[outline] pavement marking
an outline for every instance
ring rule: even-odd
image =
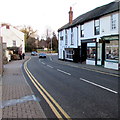
[[[59,62],[55,61],[53,61],[59,64],[65,65],[77,68],[84,69],[89,71],[93,71],[99,73],[109,75],[116,77],[120,77],[120,75],[106,72],[101,71],[97,70],[84,67],[81,67],[74,65],[69,64],[65,63],[67,64]]]
[[[48,65],[47,64],[48,67],[53,68],[52,66]]]
[[[59,109],[59,111],[63,114],[66,119],[71,120],[72,120],[70,117],[62,108],[53,98],[43,87],[35,78],[28,69],[27,67],[27,63],[29,60],[25,62],[24,67],[25,71],[35,86],[44,98],[54,113],[59,120],[63,120],[63,118],[62,117],[56,109],[55,106]],[[54,104],[52,104],[53,101]]]
[[[43,63],[42,61],[41,63],[45,65],[44,61]]]
[[[85,79],[81,78],[79,79],[81,80],[88,83],[98,87],[106,90],[113,93],[117,94],[118,92],[115,91],[103,86],[97,84],[89,81]]]
[[[50,58],[50,61],[54,60],[50,57],[49,58]]]
[[[81,67],[73,65],[67,64],[68,65],[72,67],[74,67],[84,69],[90,71],[92,71],[104,74],[113,76],[118,77],[120,77],[119,75],[110,73],[105,72],[97,70],[84,67]]]
[[[59,69],[56,70],[58,71],[68,75],[72,75],[70,73],[63,71]]]

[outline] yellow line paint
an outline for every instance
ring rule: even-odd
[[[110,73],[104,72],[97,70],[93,70],[88,68],[75,66],[73,65],[60,63],[56,62],[56,63],[64,65],[66,65],[77,68],[84,69],[89,71],[93,71],[99,73],[109,75],[117,77],[120,77],[119,75]]]
[[[31,74],[31,72],[28,70],[28,68],[27,68],[27,63],[30,59],[24,64],[25,65],[24,68],[28,73],[29,74],[29,77],[31,75],[32,77],[31,79],[32,79],[33,82],[33,78],[34,80],[37,83],[37,85],[39,85],[37,86],[38,88],[40,87],[40,89],[44,91],[44,93],[41,94],[44,95],[44,93],[49,97],[50,100],[56,105],[57,108],[60,110],[61,113],[65,116],[65,118],[67,118],[68,120],[72,120],[69,115],[62,109],[62,107],[53,99],[53,97],[43,88],[43,86],[36,80],[35,77]],[[45,101],[49,104],[50,107],[54,105],[51,105],[52,103],[51,104],[47,102],[48,100]],[[54,112],[54,108],[51,108],[53,111]],[[59,116],[58,113],[54,113]],[[38,86],[40,86],[38,87]],[[46,99],[44,98],[44,99]],[[40,92],[40,91],[39,91]],[[56,111],[55,111],[56,112]]]
[[[31,81],[32,81],[34,85],[43,97],[49,105],[52,110],[58,119],[63,120],[64,120],[62,117],[53,105],[50,101],[42,91],[34,81],[30,75],[29,74],[28,70],[26,68],[26,63],[24,68]]]

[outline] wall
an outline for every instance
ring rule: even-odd
[[[2,37],[0,37],[0,77],[2,75],[3,71],[3,48],[2,41]]]
[[[6,29],[6,26],[5,26],[0,29],[2,29],[1,34],[3,37],[3,42],[6,43],[7,43],[7,47],[13,47],[13,40],[17,41],[16,42],[16,47],[20,47],[21,44],[22,46],[22,51],[25,52],[24,36],[24,35],[25,34],[20,31],[10,26],[10,29]]]

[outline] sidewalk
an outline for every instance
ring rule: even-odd
[[[30,87],[26,81],[21,68],[24,61],[25,60],[20,60],[16,61],[13,61],[9,63],[4,66],[4,72],[2,82],[2,114],[2,118],[46,118],[46,117],[42,109]]]
[[[56,55],[54,56],[52,56],[52,58],[54,61],[63,63],[73,66],[85,69],[87,69],[92,71],[96,71],[108,73],[118,75],[120,75],[120,71],[111,69],[105,68],[101,66],[90,65],[83,63],[81,65],[80,61],[79,63],[75,63],[70,61],[66,61],[58,60],[58,56]]]

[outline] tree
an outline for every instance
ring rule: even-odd
[[[52,40],[52,48],[53,50],[58,51],[58,40],[56,35],[54,31],[53,33]]]
[[[33,28],[29,26],[23,26],[25,27],[21,27],[23,28],[19,30],[24,33],[25,33],[25,49],[26,51],[30,51],[34,48],[36,48],[32,46],[35,45],[35,37],[39,35],[37,35],[37,30],[33,30]]]

